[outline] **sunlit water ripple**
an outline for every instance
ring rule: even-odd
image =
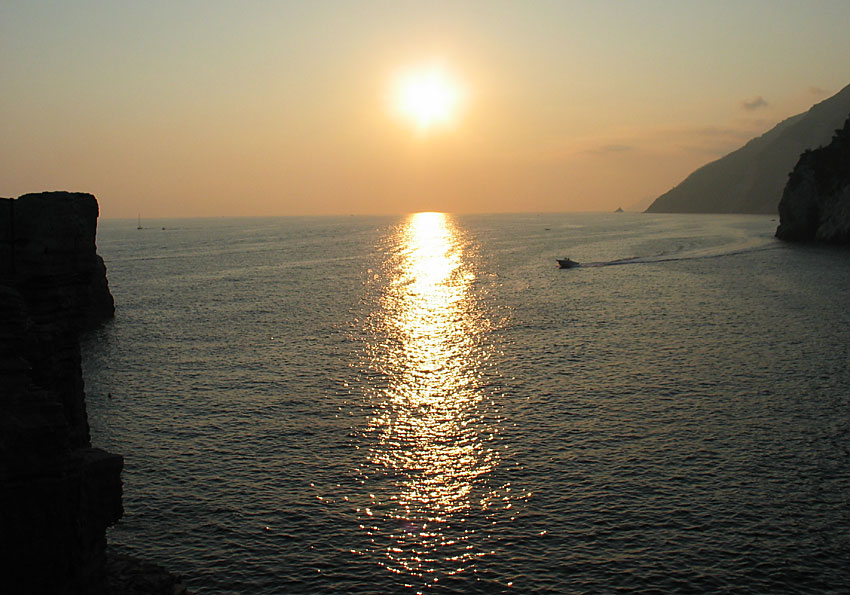
[[[843,306],[850,284],[850,260],[846,251],[783,246],[770,238],[776,223],[760,217],[578,215],[455,217],[424,213],[413,217],[166,221],[137,232],[134,222],[101,222],[99,242],[119,309],[116,321],[88,337],[83,350],[93,442],[125,456],[125,517],[109,534],[114,547],[149,557],[183,574],[198,593],[451,593],[688,592],[783,593],[842,592],[850,582],[850,459],[848,310]],[[560,272],[554,260],[565,256],[594,265]]]
[[[409,585],[433,585],[464,572],[477,572],[476,559],[492,553],[499,523],[513,518],[511,486],[494,484],[494,470],[500,463],[498,438],[500,422],[493,385],[487,383],[487,365],[493,345],[488,343],[491,321],[474,291],[474,247],[444,214],[421,213],[412,217],[387,237],[382,250],[387,259],[367,283],[367,295],[376,300],[365,328],[362,366],[367,373],[357,380],[371,410],[369,424],[362,430],[360,444],[367,455],[357,472],[362,485],[371,486],[369,496],[357,505],[361,527],[370,537],[369,548],[361,553],[410,581]]]

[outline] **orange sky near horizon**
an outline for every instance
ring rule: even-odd
[[[668,190],[695,168],[730,151],[789,116],[805,110],[850,83],[850,36],[846,35],[850,3],[826,0],[812,5],[775,1],[720,1],[709,4],[651,0],[640,2],[351,2],[142,3],[81,1],[68,6],[42,1],[11,1],[0,8],[0,81],[4,90],[0,115],[0,197],[56,189],[91,192],[98,197],[103,218],[361,214],[428,212],[606,211],[633,207]],[[426,68],[440,63],[463,97],[448,121],[424,131],[389,101],[399,72]]]

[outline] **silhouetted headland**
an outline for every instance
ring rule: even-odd
[[[734,213],[775,214],[789,173],[803,151],[828,144],[835,129],[840,127],[850,112],[850,85],[831,97],[815,105],[806,112],[788,118],[763,135],[753,139],[739,149],[694,171],[684,181],[656,199],[645,212],[696,213]]]
[[[779,204],[780,222],[775,237],[789,241],[817,241],[829,243],[850,243],[850,117],[841,129],[836,130],[832,141],[828,146],[804,152],[791,173]]]
[[[3,570],[0,583],[2,593],[138,593],[128,576],[151,575],[150,567],[115,556],[108,562],[105,530],[122,516],[122,457],[91,445],[82,374],[79,338],[82,331],[112,319],[116,308],[109,289],[103,259],[96,253],[95,239],[99,205],[94,196],[85,193],[49,192],[0,200],[0,404],[0,539]],[[169,594],[180,581],[160,569],[162,577],[170,577]]]

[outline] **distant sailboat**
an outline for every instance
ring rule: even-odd
[[[142,224],[141,226],[141,222],[140,213],[138,217],[137,230],[142,230],[143,228]]]

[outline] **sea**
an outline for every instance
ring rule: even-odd
[[[82,356],[93,445],[124,455],[124,517],[107,533],[111,548],[164,565],[200,594],[355,593],[847,593],[850,578],[850,250],[783,243],[772,238],[778,221],[768,216],[610,213],[463,215],[419,213],[405,216],[141,220],[102,220],[96,237],[117,307],[115,320],[84,336]],[[555,260],[567,256],[581,265],[560,270]]]

